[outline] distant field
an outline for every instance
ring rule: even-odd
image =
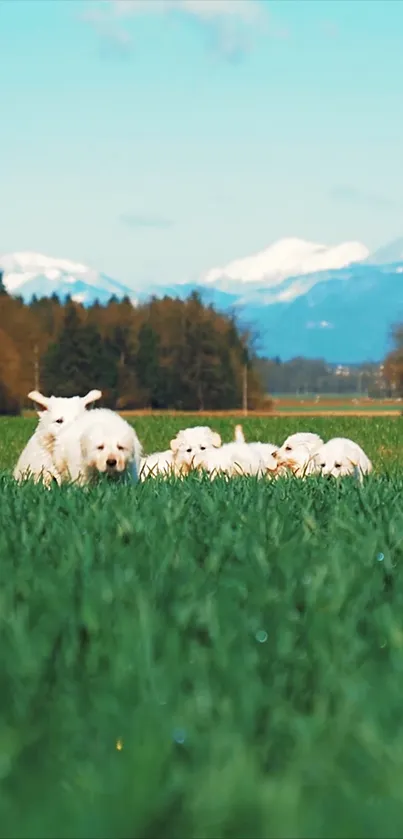
[[[324,438],[343,435],[356,439],[374,461],[375,471],[361,487],[351,478],[338,482],[320,479],[266,481],[240,477],[228,483],[193,476],[183,481],[151,480],[137,486],[57,487],[50,492],[28,484],[19,488],[10,478],[10,470],[35,425],[34,418],[0,419],[0,838],[123,839],[198,839],[371,837],[400,837],[403,823],[403,729],[401,724],[403,649],[403,417],[247,417],[243,422],[246,438],[280,442],[295,430],[318,431]],[[142,416],[131,419],[147,452],[164,448],[179,428],[200,423],[200,415]],[[214,416],[202,419],[230,441],[238,417]]]
[[[315,414],[321,415],[344,414],[375,416],[380,413],[391,416],[400,414],[403,409],[402,399],[371,399],[367,397],[325,396],[317,397],[308,395],[299,397],[282,396],[274,397],[274,411],[285,415],[289,413],[302,415]]]
[[[340,415],[375,416],[380,414],[396,416],[403,412],[403,401],[399,399],[372,399],[365,397],[350,397],[330,396],[316,397],[312,395],[294,397],[288,396],[272,396],[272,405],[269,409],[251,412],[251,416],[260,417],[272,414],[291,415],[317,415],[330,416],[334,414]],[[174,411],[170,412],[162,411],[150,411],[143,410],[123,412],[128,416],[187,416],[189,412]],[[220,411],[214,412],[214,416],[243,416],[243,411]],[[198,416],[210,416],[211,412],[198,412]]]

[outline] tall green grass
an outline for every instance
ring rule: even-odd
[[[401,464],[403,425],[393,419],[274,419],[245,421],[247,437],[278,442],[294,430],[314,430],[325,436],[348,435],[362,444],[377,468],[361,488],[352,478],[339,483],[315,478],[269,482],[248,478],[209,481],[194,475],[184,481],[153,480],[131,487],[102,484],[89,489],[16,486],[7,472],[33,427],[26,421],[1,421],[0,542],[0,837],[184,837],[397,837],[403,829],[403,732],[401,706],[403,683],[403,470]],[[144,419],[134,422],[147,451],[165,447],[184,420]],[[231,440],[234,422],[212,420],[210,424]]]

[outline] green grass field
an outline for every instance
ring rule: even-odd
[[[338,483],[315,478],[269,482],[248,478],[209,481],[194,475],[183,481],[151,480],[137,486],[57,487],[50,492],[31,485],[15,486],[9,472],[36,421],[0,418],[0,621],[0,837],[57,837],[161,839],[259,839],[263,837],[395,837],[403,835],[403,420],[399,418],[289,418],[247,419],[243,424],[247,438],[280,442],[293,430],[317,430],[323,437],[350,436],[362,445],[376,466],[362,488],[351,478]],[[139,418],[134,424],[147,452],[166,447],[183,419]],[[208,423],[231,440],[235,421],[214,418]]]

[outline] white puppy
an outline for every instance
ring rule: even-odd
[[[174,455],[171,449],[161,452],[157,452],[141,458],[140,467],[140,480],[143,481],[148,477],[154,477],[158,475],[162,475],[167,476],[175,473]]]
[[[14,478],[19,481],[31,476],[36,483],[41,480],[48,487],[55,478],[60,484],[60,476],[54,464],[53,453],[55,442],[62,430],[76,420],[79,416],[87,414],[86,408],[92,403],[101,398],[102,394],[100,390],[93,390],[83,397],[78,396],[66,398],[52,396],[47,397],[34,389],[27,396],[44,409],[38,412],[39,420],[37,427],[20,456],[14,471]]]
[[[323,444],[323,440],[316,434],[305,432],[292,434],[285,440],[283,444],[273,456],[277,461],[279,469],[279,474],[285,474],[288,469],[297,477],[303,477],[308,474],[312,474],[315,470],[315,464],[314,457],[316,453]]]
[[[171,442],[171,448],[162,452],[155,452],[141,459],[140,470],[140,478],[143,482],[147,478],[159,475],[167,476],[171,474],[178,476],[186,474],[191,470],[194,454],[212,447],[221,445],[221,436],[206,427],[196,427],[181,430]]]
[[[134,479],[138,478],[142,451],[136,432],[119,414],[107,409],[94,409],[60,433],[55,445],[54,458],[57,468],[63,479],[76,482],[80,485],[88,483],[96,475],[105,474],[111,477],[117,477],[129,472]]]
[[[171,440],[170,447],[173,454],[173,461],[176,474],[186,474],[192,469],[193,461],[195,455],[203,454],[207,451],[215,450],[221,447],[222,442],[219,434],[208,427],[201,426],[180,430],[176,437]]]
[[[237,443],[245,443],[254,451],[255,451],[263,462],[266,470],[268,474],[274,474],[278,469],[278,464],[276,458],[276,454],[278,451],[278,447],[272,443],[252,442],[246,443],[242,427],[241,425],[237,425],[235,428],[234,438]]]
[[[212,477],[221,473],[231,477],[238,475],[258,475],[260,477],[266,473],[266,468],[265,463],[258,451],[252,448],[250,444],[239,442],[233,442],[222,445],[219,449],[207,449],[194,455],[193,464],[194,468],[198,470],[205,471]]]
[[[355,474],[361,481],[363,475],[371,472],[373,467],[371,462],[365,453],[358,444],[346,438],[333,438],[323,445],[317,452],[314,457],[316,470],[323,475],[329,475],[335,477],[350,475]]]

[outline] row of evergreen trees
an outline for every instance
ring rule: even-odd
[[[198,295],[194,293],[186,302],[165,297],[134,307],[127,298],[120,302],[113,298],[105,307],[96,303],[88,309],[68,299],[63,305],[56,297],[32,300],[30,306],[4,293],[0,295],[0,411],[17,412],[26,403],[26,393],[34,387],[62,396],[81,394],[96,386],[104,392],[104,404],[120,409],[142,408],[196,410],[241,408],[244,364],[249,368],[248,382],[251,407],[260,396],[260,386],[254,373],[247,337],[241,333],[233,317],[216,312],[213,307],[204,305]]]

